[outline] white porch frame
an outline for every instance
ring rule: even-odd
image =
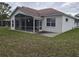
[[[33,32],[35,32],[35,18],[33,18]]]

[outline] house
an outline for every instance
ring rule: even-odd
[[[4,20],[0,20],[0,26],[6,26],[10,27],[10,19],[6,19]]]
[[[12,12],[11,19],[11,30],[21,30],[25,31],[38,32],[42,31],[55,32],[60,33],[65,32],[74,28],[75,28],[76,24],[75,26],[75,20],[76,18],[72,16],[71,16],[59,11],[52,8],[43,9],[39,10],[31,9],[33,8],[23,7],[17,7],[13,13]]]

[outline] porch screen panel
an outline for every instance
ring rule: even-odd
[[[21,19],[21,29],[24,30],[25,30],[25,20],[23,19]]]
[[[15,27],[16,29],[20,29],[19,22],[19,20],[15,20]]]
[[[31,17],[26,17],[26,30],[29,31],[33,31],[33,18]]]
[[[15,15],[16,22],[15,20],[16,24],[15,22],[15,27],[20,30],[29,31],[33,31],[33,17],[31,16],[29,16],[21,14],[19,14]]]

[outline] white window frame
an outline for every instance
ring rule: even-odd
[[[56,18],[54,17],[52,18],[51,16],[49,19],[52,19],[48,22],[46,22],[46,26],[56,27]],[[48,18],[47,17],[46,21],[48,21]],[[49,23],[50,25],[47,24]],[[51,24],[53,23],[54,25]],[[54,22],[52,22],[53,20]]]

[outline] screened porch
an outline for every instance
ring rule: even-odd
[[[18,30],[28,31],[35,32],[40,32],[38,31],[42,29],[42,20],[35,19],[34,17],[21,14],[17,14],[15,17],[15,29]]]

